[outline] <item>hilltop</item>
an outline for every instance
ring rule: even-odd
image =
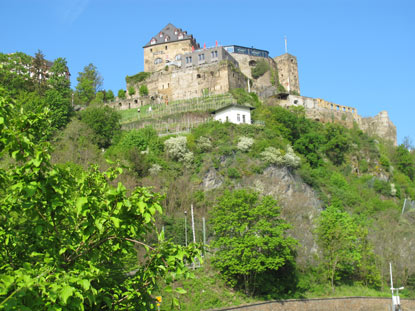
[[[0,271],[6,290],[0,294],[1,300],[21,306],[50,303],[54,299],[63,307],[92,309],[116,298],[127,307],[149,304],[154,307],[154,296],[162,293],[165,300],[177,303],[176,298],[182,293],[183,309],[191,310],[216,307],[263,299],[331,296],[362,291],[372,295],[383,295],[389,288],[389,261],[394,262],[395,283],[406,287],[402,294],[409,297],[414,286],[415,266],[412,259],[415,195],[415,155],[410,142],[397,146],[389,138],[364,132],[353,119],[353,110],[333,113],[338,122],[330,122],[330,113],[324,121],[311,117],[307,98],[292,94],[278,93],[263,99],[253,92],[236,88],[228,93],[195,97],[191,106],[188,101],[172,101],[148,111],[149,104],[140,106],[143,110],[139,120],[136,109],[118,111],[106,106],[104,94],[91,89],[98,75],[93,65],[87,66],[74,95],[76,101],[90,100],[85,110],[74,112],[71,105],[72,92],[65,74],[67,70],[65,59],[56,60],[47,79],[36,76],[13,60],[7,65],[19,67],[20,73],[3,66],[0,70],[2,119],[0,185],[3,213],[0,231],[5,247],[0,253],[6,265]],[[196,241],[203,243],[203,217],[206,225],[206,241],[211,247],[202,246],[206,263],[193,280],[183,280],[187,275],[182,258],[194,258],[194,250],[186,248],[185,222],[191,248],[190,205],[194,206]],[[219,105],[230,103],[252,107],[253,125],[214,121],[205,116]],[[233,267],[218,261],[217,253],[226,258],[226,247],[219,245],[221,228],[237,231],[246,239]],[[252,253],[262,259],[253,268],[243,265],[239,255]],[[153,248],[132,247],[124,241],[119,243],[114,237],[126,233],[131,241],[151,244]],[[181,133],[174,135],[168,131],[158,135],[165,125],[176,125]],[[139,277],[146,278],[147,291],[133,288]],[[313,103],[331,110],[330,103],[309,99]],[[244,282],[246,273],[235,268],[243,268],[256,277]],[[269,238],[268,242],[256,248],[257,238]],[[234,217],[240,206],[247,207],[241,217]],[[161,260],[153,265],[142,264],[146,260]],[[103,237],[90,244],[84,243],[96,236]],[[254,218],[253,224],[244,224],[244,218]],[[296,105],[293,100],[304,100],[307,105]],[[20,284],[19,294],[14,296],[15,284]],[[83,97],[85,89],[92,91],[89,98]],[[39,286],[22,291],[35,281]],[[61,274],[48,274],[58,266]],[[147,272],[142,275],[133,273],[136,269]],[[71,260],[80,257],[83,261],[75,264]],[[163,242],[163,236],[176,245]],[[155,213],[163,206],[163,214]],[[88,245],[88,251],[78,252]]]

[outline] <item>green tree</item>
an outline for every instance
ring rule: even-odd
[[[128,89],[128,94],[131,96],[133,96],[136,92],[135,88],[132,86],[131,85]]]
[[[119,113],[113,109],[107,106],[103,107],[89,107],[81,112],[81,121],[88,125],[94,132],[94,142],[101,148],[108,148],[114,135],[120,130],[120,122],[121,117]]]
[[[324,150],[329,159],[336,165],[341,165],[345,161],[345,157],[346,153],[350,150],[351,144],[350,142],[351,140],[346,130],[343,126],[336,124],[327,124],[325,134],[326,143],[324,147]]]
[[[121,182],[115,188],[108,183],[118,175],[115,169],[102,173],[96,168],[89,171],[73,171],[70,166],[64,168],[50,164],[50,144],[37,141],[34,134],[42,131],[50,122],[47,108],[41,113],[27,113],[16,108],[11,100],[0,90],[0,158],[7,153],[19,164],[6,168],[0,168],[0,274],[0,309],[5,310],[147,310],[156,309],[154,292],[157,288],[157,279],[161,278],[168,281],[186,274],[184,260],[190,261],[198,254],[195,245],[185,248],[164,241],[163,234],[155,234],[155,213],[161,213],[160,196],[144,188],[137,188],[129,196]],[[137,249],[146,256],[137,262]],[[155,243],[147,242],[149,234],[153,234]],[[177,293],[183,293],[184,289],[176,288]]]
[[[30,69],[32,65],[32,57],[24,53],[20,52],[10,54],[6,54],[0,53],[0,85],[9,91],[10,95],[14,97],[22,91],[29,92],[34,91],[35,86],[33,80],[30,76]]]
[[[139,91],[140,96],[146,96],[150,93],[149,92],[147,85],[144,84],[140,86]]]
[[[334,290],[336,281],[340,280],[341,271],[347,274],[352,274],[361,258],[359,250],[358,227],[352,217],[346,212],[335,206],[329,206],[326,210],[322,212],[318,220],[318,224],[316,229],[317,241],[322,253],[322,264],[325,270],[327,277],[330,281],[333,290]]]
[[[46,87],[46,83],[48,76],[48,70],[47,63],[42,52],[43,51],[38,50],[38,51],[33,59],[32,64],[31,70],[33,75],[33,80],[35,81],[35,85],[38,92],[42,94],[45,91]]]
[[[105,98],[105,99],[107,102],[111,102],[113,101],[115,97],[113,92],[112,90],[108,90],[105,95],[106,95]]]
[[[263,285],[261,280],[266,279],[266,275],[277,271],[294,261],[294,249],[297,244],[296,240],[285,235],[290,226],[280,217],[280,209],[274,199],[269,196],[259,197],[258,193],[250,192],[246,190],[237,190],[233,192],[226,191],[219,199],[211,215],[211,222],[215,235],[213,247],[217,249],[213,259],[214,264],[223,274],[229,283],[237,287],[242,287],[247,295],[255,295]]]
[[[73,111],[72,109],[71,98],[72,92],[70,88],[70,81],[68,75],[69,70],[67,66],[67,61],[63,58],[57,58],[54,62],[50,70],[50,76],[48,82],[50,88],[45,93],[46,104],[51,111],[51,125],[53,129],[61,129],[67,124]]]
[[[76,87],[76,94],[81,103],[88,104],[95,98],[96,94],[100,89],[103,83],[103,79],[96,67],[91,63],[87,66],[85,66],[83,71],[78,73],[77,79],[78,83]]]
[[[415,162],[411,155],[410,151],[404,146],[406,145],[401,144],[396,148],[395,155],[394,157],[397,168],[410,178],[411,180],[415,180]]]
[[[120,99],[125,99],[125,97],[126,99],[125,90],[121,89],[117,92],[119,93],[117,94]]]

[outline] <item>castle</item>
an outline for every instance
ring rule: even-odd
[[[319,99],[301,96],[298,71],[298,66],[296,57],[288,53],[272,58],[266,50],[233,45],[206,47],[201,47],[193,36],[170,23],[152,37],[144,47],[144,73],[125,78],[127,82],[128,100],[118,100],[112,106],[118,109],[124,109],[137,108],[143,105],[157,106],[180,100],[188,100],[208,95],[224,94],[235,88],[241,88],[257,94],[268,104],[278,104],[285,107],[294,106],[303,106],[307,116],[321,122],[337,122],[351,128],[355,123],[363,130],[371,134],[390,140],[396,145],[396,128],[390,120],[385,110],[373,118],[364,118],[358,115],[356,109],[352,107],[342,106]]]

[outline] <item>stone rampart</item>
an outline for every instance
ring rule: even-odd
[[[240,306],[216,309],[211,309],[210,311],[240,310],[243,311],[391,311],[391,298],[356,297],[349,297],[345,298],[310,299],[284,300],[280,300],[254,303]],[[401,299],[402,311],[415,311],[415,300],[405,299]]]
[[[370,135],[374,135],[390,141],[397,145],[397,136],[396,127],[389,118],[388,113],[384,110],[374,117],[363,118],[358,113],[356,108],[347,106],[340,105],[317,98],[313,98],[302,96],[290,95],[285,99],[279,100],[278,104],[284,107],[304,107],[306,115],[309,118],[324,123],[330,123],[335,122],[351,129],[356,124],[365,132]]]

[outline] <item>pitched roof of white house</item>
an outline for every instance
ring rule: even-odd
[[[164,43],[178,41],[182,40],[193,39],[193,36],[187,34],[187,31],[184,31],[180,28],[175,27],[173,24],[169,23],[160,31],[154,36],[151,39],[144,47]]]
[[[235,104],[230,104],[220,108],[212,112],[212,114],[214,114],[218,112],[232,108],[243,108],[251,110],[255,109],[254,107],[247,105],[241,105],[237,104],[233,103]]]

